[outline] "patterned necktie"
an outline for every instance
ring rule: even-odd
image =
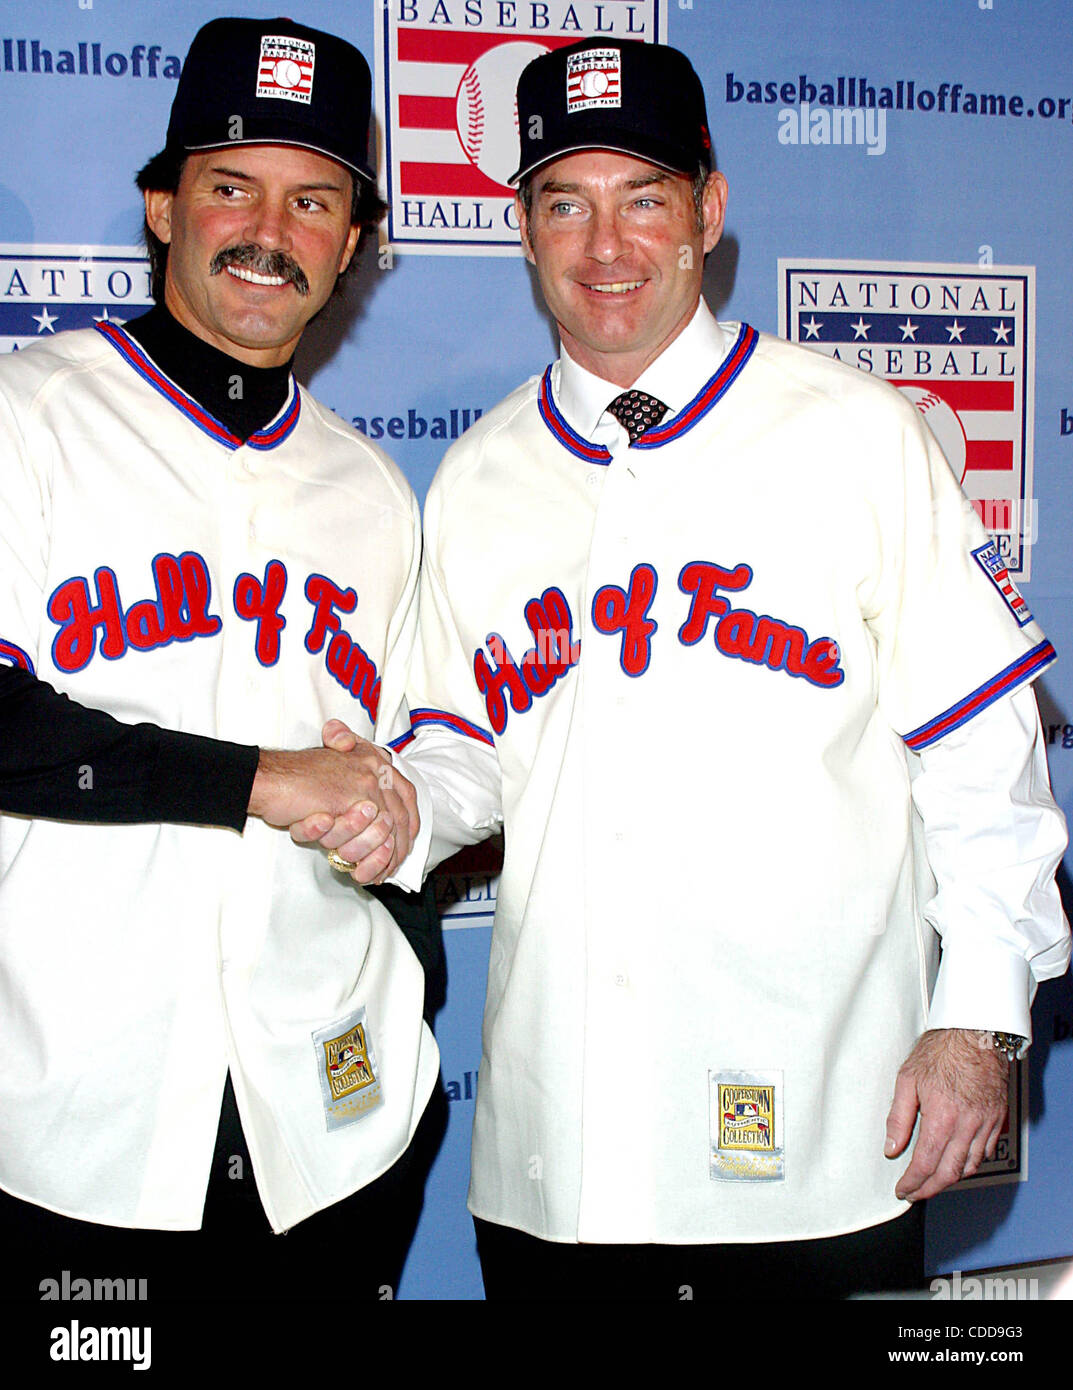
[[[627,431],[630,443],[634,443],[650,428],[659,423],[667,412],[668,407],[658,399],[639,390],[631,389],[619,395],[606,408],[623,426]]]

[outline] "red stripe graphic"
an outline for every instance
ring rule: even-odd
[[[491,180],[473,165],[403,162],[400,167],[400,188],[403,195],[459,196],[492,196],[502,198],[513,191]]]
[[[500,45],[505,40],[501,32],[470,33],[401,28],[398,31],[398,57],[400,61],[429,62],[468,66],[489,49]]]
[[[956,411],[960,409],[974,411],[994,410],[999,411],[1012,411],[1015,403],[1013,383],[988,381],[974,382],[938,381],[931,379],[918,380],[897,378],[889,378],[894,385],[902,387],[919,387],[940,397]]]
[[[398,60],[412,62],[429,62],[468,66],[488,50],[508,41],[509,37],[501,32],[483,32],[471,33],[401,28],[398,31]],[[517,34],[516,41],[529,41],[549,49],[566,46],[579,40],[577,34],[555,37],[538,32],[531,34]]]
[[[411,95],[399,95],[399,126],[403,128],[442,129],[455,130],[457,103],[455,98],[446,97]]]
[[[1011,441],[995,440],[968,440],[966,446],[966,471],[1012,471],[1014,466],[1013,445]]]

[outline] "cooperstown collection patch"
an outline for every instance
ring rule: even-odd
[[[722,1181],[779,1181],[785,1177],[783,1122],[784,1083],[782,1070],[709,1072],[710,1158],[710,1178]]]
[[[318,1072],[328,1131],[335,1130],[360,1120],[382,1103],[381,1085],[371,1037],[368,1028],[365,1008],[361,1007],[347,1018],[312,1034],[317,1057]]]

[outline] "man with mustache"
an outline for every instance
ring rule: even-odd
[[[718,324],[701,301],[702,264],[722,233],[728,184],[714,168],[701,82],[682,53],[601,36],[536,58],[518,82],[521,244],[559,329],[560,359],[501,403],[449,451],[426,500],[421,629],[410,698],[415,737],[399,762],[427,780],[434,816],[423,815],[415,868],[502,827],[506,846],[490,955],[469,1196],[489,1298],[835,1298],[862,1288],[918,1286],[923,1277],[922,1201],[974,1170],[994,1148],[1005,1113],[1008,1057],[1024,1049],[1035,982],[1065,970],[1070,938],[1052,876],[1066,839],[1049,787],[1031,681],[1054,657],[916,410],[889,385],[738,323]],[[302,828],[350,859],[346,820]],[[920,1115],[911,1162],[896,1164]]]
[[[391,1296],[421,1202],[420,1174],[407,1151],[437,1079],[437,1048],[423,1017],[423,969],[387,909],[321,856],[297,848],[282,829],[302,815],[357,806],[373,857],[362,881],[379,881],[406,852],[415,824],[413,798],[374,749],[348,755],[319,747],[322,722],[337,713],[384,740],[409,727],[402,694],[416,614],[420,519],[412,492],[393,463],[295,384],[290,365],[299,341],[383,211],[367,161],[371,75],[361,53],[339,38],[284,20],[212,21],[195,37],[176,93],[165,148],[140,173],[157,307],[136,322],[58,335],[0,365],[0,672],[0,713],[0,1157],[4,1293],[36,1299],[42,1278],[147,1277],[150,1297],[260,1297]],[[412,923],[418,948],[433,961],[437,927],[423,912]]]

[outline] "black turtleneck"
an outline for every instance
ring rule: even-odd
[[[284,406],[289,392],[291,361],[277,367],[254,367],[241,362],[209,344],[181,325],[164,306],[157,306],[140,318],[126,325],[126,331],[137,341],[164,373],[238,438],[244,442],[254,433],[271,422]]]

